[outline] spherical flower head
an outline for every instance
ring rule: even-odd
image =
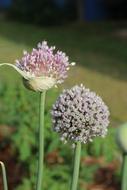
[[[92,141],[94,137],[99,136],[104,137],[107,133],[107,128],[109,124],[109,112],[108,108],[105,104],[102,99],[93,92],[81,85],[82,86],[74,86],[72,89],[68,90],[64,90],[63,92],[58,98],[56,102],[53,106],[51,113],[52,114],[53,130],[59,133],[61,137],[61,138],[64,142],[71,141],[75,143],[78,141],[85,143]]]
[[[66,54],[60,51],[54,52],[55,51],[55,47],[50,47],[48,46],[46,41],[42,41],[44,42],[38,44],[36,49],[33,49],[31,53],[29,53],[25,51],[23,57],[19,60],[16,61],[16,66],[21,70],[27,74],[28,80],[26,77],[24,81],[25,86],[36,91],[41,91],[46,90],[57,84],[64,82],[64,80],[67,76],[67,71],[69,70],[70,66],[70,65],[74,65],[74,63],[69,64],[69,59],[67,55],[66,57]],[[29,79],[30,77],[30,81]]]

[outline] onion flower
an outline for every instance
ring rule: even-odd
[[[55,52],[55,46],[50,47],[48,46],[46,41],[42,41],[44,42],[38,44],[36,49],[34,48],[30,54],[26,51],[24,51],[23,56],[20,60],[16,60],[15,64],[6,63],[0,64],[0,66],[7,65],[13,67],[23,78],[23,82],[26,87],[31,90],[41,92],[44,90],[47,90],[63,82],[67,76],[67,72],[69,69],[71,65],[75,65],[75,62],[69,63],[69,59],[66,55],[66,54],[59,50]]]

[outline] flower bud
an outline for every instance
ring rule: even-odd
[[[118,145],[121,149],[123,153],[127,153],[127,123],[125,123],[117,129],[116,138],[116,142],[117,140]]]

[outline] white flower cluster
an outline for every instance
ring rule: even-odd
[[[101,136],[104,137],[107,133],[107,128],[109,124],[109,112],[108,108],[99,96],[98,96],[93,92],[86,88],[82,85],[78,86],[74,86],[72,89],[68,90],[64,90],[63,92],[58,98],[56,102],[53,106],[51,113],[52,115],[53,127],[54,131],[58,132],[60,134],[61,138],[64,142],[71,141],[75,142],[79,141],[83,143],[86,143],[93,140],[93,138],[97,136]]]

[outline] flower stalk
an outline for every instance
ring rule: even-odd
[[[3,182],[4,190],[8,190],[8,186],[7,181],[6,171],[4,163],[0,161],[0,163],[2,171]]]
[[[122,179],[121,186],[121,190],[127,190],[127,153],[124,153],[123,156],[123,160],[122,173]]]
[[[42,184],[43,176],[44,160],[44,117],[45,103],[45,99],[46,91],[44,91],[40,93],[40,97],[39,112],[39,148],[38,163],[37,179],[36,190],[42,190]]]
[[[81,149],[81,142],[77,142],[75,146],[74,154],[73,167],[73,173],[71,181],[71,185],[70,190],[77,190],[78,182],[79,173],[80,163]]]

